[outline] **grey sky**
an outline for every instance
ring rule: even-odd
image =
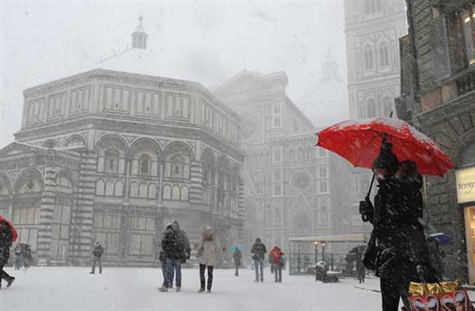
[[[149,35],[149,47],[157,53],[162,53],[168,62],[173,63],[173,55],[185,56],[188,61],[185,66],[192,76],[201,75],[200,82],[206,86],[221,83],[243,69],[268,73],[276,71],[285,71],[289,77],[288,95],[305,111],[316,125],[325,125],[326,118],[319,118],[318,105],[309,107],[321,97],[332,97],[329,93],[319,88],[319,71],[328,54],[340,65],[339,71],[345,85],[346,69],[343,4],[337,0],[324,1],[288,2],[243,2],[92,2],[2,2],[1,53],[1,91],[0,148],[13,141],[13,133],[20,129],[23,100],[22,91],[26,88],[94,68],[96,61],[129,43],[131,33],[137,25],[140,12],[144,18],[144,27]],[[338,101],[346,101],[346,87],[342,88]],[[347,113],[335,110],[335,115]]]

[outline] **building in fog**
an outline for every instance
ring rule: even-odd
[[[332,223],[336,218],[330,196],[333,190],[330,185],[331,171],[331,157],[326,150],[315,147],[316,141],[315,136],[316,130],[313,125],[285,93],[288,80],[286,73],[261,74],[244,70],[223,84],[211,89],[215,94],[239,113],[243,119],[242,147],[247,156],[243,171],[243,179],[246,185],[246,209],[255,217],[246,224],[249,244],[258,235],[269,245],[280,245],[286,248],[290,237],[332,234]]]
[[[350,118],[354,119],[369,118],[379,116],[389,116],[394,109],[394,101],[400,92],[400,73],[399,38],[407,33],[406,12],[404,0],[388,1],[380,1],[368,0],[360,1],[346,0],[344,4],[345,10],[345,26],[347,49],[348,88],[350,111]],[[349,233],[369,233],[370,226],[364,225],[359,214],[358,203],[364,198],[368,191],[371,179],[371,172],[366,169],[353,169],[353,180],[349,191],[353,196],[351,209],[348,214],[351,225],[340,229]]]
[[[240,145],[241,117],[199,83],[160,77],[161,71],[158,67],[154,76],[130,72],[96,69],[33,87],[25,90],[21,130],[16,133],[14,142],[0,150],[0,214],[10,217],[19,232],[19,241],[31,244],[36,258],[47,264],[87,263],[91,255],[91,247],[95,241],[101,241],[105,248],[105,262],[124,265],[156,264],[158,253],[157,249],[165,224],[172,219],[178,219],[192,241],[197,243],[202,226],[209,224],[215,226],[218,249],[242,242],[244,212],[243,183],[240,176],[244,158]],[[128,50],[110,59],[116,64],[129,64],[127,57],[145,56],[148,37],[141,25],[132,35],[132,43]],[[105,61],[100,67],[108,67]]]
[[[475,198],[473,188],[475,180],[475,89],[475,43],[474,39],[475,19],[475,1],[431,1],[407,1],[409,22],[409,35],[401,38],[401,58],[403,62],[401,84],[401,95],[396,103],[399,117],[409,121],[432,139],[449,155],[456,165],[456,169],[447,173],[443,178],[426,176],[425,184],[426,212],[429,232],[443,232],[453,237],[452,242],[443,249],[447,255],[444,259],[447,277],[460,279],[475,285]]]

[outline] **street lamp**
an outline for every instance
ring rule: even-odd
[[[317,241],[314,242],[315,250],[315,264],[317,263],[318,259],[318,248],[319,242]]]
[[[322,249],[322,261],[325,262],[325,257],[324,259],[325,251],[325,242],[323,242],[321,243]]]

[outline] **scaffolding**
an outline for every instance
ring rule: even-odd
[[[345,268],[345,259],[347,255],[347,252],[337,253],[332,251],[332,244],[338,243],[339,244],[344,243],[349,247],[345,247],[345,249],[349,249],[355,246],[365,245],[367,241],[365,234],[350,234],[352,235],[328,236],[314,236],[290,238],[289,243],[290,250],[289,257],[289,271],[290,275],[315,274],[315,264],[320,261],[326,262],[330,268],[331,271],[343,271]]]

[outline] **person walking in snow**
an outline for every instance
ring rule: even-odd
[[[208,226],[203,229],[201,237],[201,242],[200,246],[198,250],[198,256],[200,267],[200,288],[197,292],[201,293],[205,291],[205,285],[208,293],[211,293],[212,286],[213,280],[213,270],[216,263],[216,251],[214,231],[211,226]],[[206,284],[205,273],[206,268],[208,278]]]
[[[159,259],[161,266],[162,273],[163,279],[162,287],[171,288],[173,288],[173,283],[171,284],[167,284],[166,279],[166,261],[165,254],[161,246],[159,246]],[[171,230],[171,224],[168,224],[165,230],[162,234],[162,241],[167,231],[167,230]]]
[[[9,224],[6,220],[1,220],[0,223],[0,290],[1,288],[2,279],[7,282],[7,287],[11,286],[15,279],[15,278],[10,275],[4,271],[4,267],[8,262],[10,255],[10,249],[12,245],[13,241],[13,234]]]
[[[233,253],[233,259],[236,271],[235,272],[235,276],[238,277],[239,275],[239,267],[241,266],[242,254],[239,248],[237,246]]]
[[[374,208],[368,197],[360,203],[360,213],[373,224],[374,228],[363,259],[366,268],[373,270],[380,279],[383,311],[397,311],[401,297],[407,309],[410,309],[408,298],[409,282],[422,282],[433,283],[438,281],[434,276],[433,269],[430,265],[429,255],[422,224],[422,195],[420,191],[422,184],[422,179],[417,170],[416,164],[410,160],[400,164],[392,151],[392,145],[388,143],[383,143],[380,154],[373,164],[373,170],[376,176],[379,188],[374,200]]]
[[[265,255],[267,252],[265,245],[262,243],[260,238],[257,238],[255,242],[252,247],[251,252],[253,254],[252,259],[254,260],[254,264],[256,276],[255,282],[259,282],[259,279],[262,283],[264,281],[264,277],[263,273],[264,269],[264,261]]]
[[[94,246],[93,251],[93,259],[92,272],[91,270],[90,274],[95,274],[95,269],[97,263],[99,266],[99,273],[102,274],[102,257],[104,250],[104,249],[101,244],[101,242],[97,241]]]
[[[188,239],[185,233],[181,230],[177,221],[174,221],[165,232],[165,234],[162,240],[161,247],[163,251],[163,255],[165,260],[165,281],[166,285],[171,286],[176,275],[175,283],[177,292],[180,292],[182,284],[181,281],[181,264],[184,258],[188,257],[186,249],[186,242]],[[167,286],[162,286],[159,291],[166,292],[168,291]],[[189,246],[189,240],[188,242],[188,248]]]
[[[284,254],[281,249],[277,246],[274,246],[274,247],[269,254],[269,256],[271,260],[271,264],[272,264],[275,277],[275,282],[282,282],[282,270],[285,264],[285,262],[284,257],[283,259]]]
[[[363,263],[362,258],[362,254],[360,253],[357,254],[356,263],[357,276],[360,284],[365,282],[365,278],[366,270]]]

